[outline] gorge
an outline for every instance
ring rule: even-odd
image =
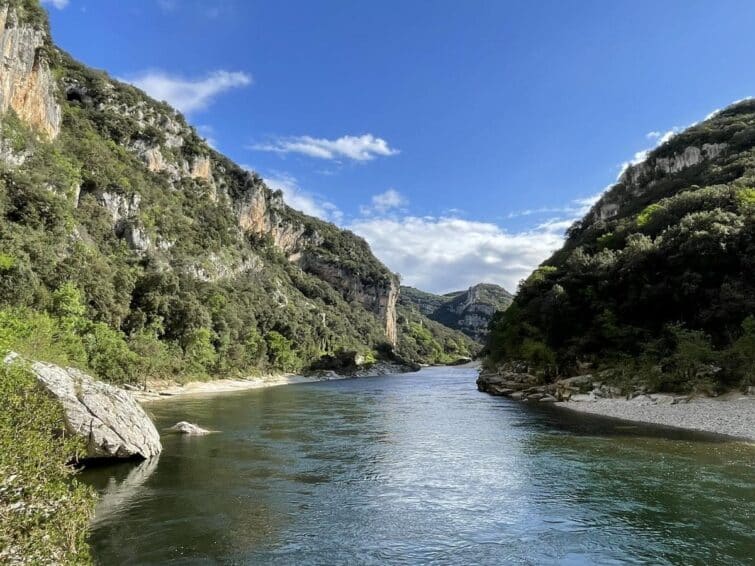
[[[755,404],[755,99],[743,99],[690,126],[646,135],[655,145],[623,165],[617,181],[590,199],[590,187],[607,157],[594,102],[576,111],[574,91],[554,93],[550,77],[602,77],[598,65],[576,74],[567,47],[609,53],[604,21],[595,36],[580,34],[586,18],[577,4],[557,19],[558,3],[518,21],[514,5],[458,4],[451,13],[440,5],[300,4],[154,1],[86,4],[77,0],[0,0],[0,564],[407,563],[479,564],[746,563],[752,558]],[[156,65],[175,57],[207,75],[183,75],[156,68],[141,75],[123,71],[139,53]],[[211,119],[207,107],[219,93],[260,80],[258,90],[232,99]],[[45,6],[58,16],[68,9],[68,41],[54,42]],[[559,41],[548,65],[539,59],[550,36]],[[85,61],[107,62],[113,76],[84,64],[60,46]],[[523,56],[532,64],[524,81],[514,71]],[[505,87],[516,94],[513,111],[500,96]],[[618,97],[613,104],[631,117],[631,104]],[[630,132],[607,128],[612,138],[630,139]],[[240,57],[256,72],[234,71]],[[550,138],[559,123],[568,136]],[[672,20],[681,26],[690,6]],[[301,186],[291,172],[307,171]]]

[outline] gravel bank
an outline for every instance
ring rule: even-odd
[[[709,432],[755,441],[755,397],[750,396],[733,395],[723,398],[704,398],[692,400],[686,403],[672,404],[647,404],[635,400],[613,399],[603,399],[581,402],[560,402],[555,404],[570,410],[635,421]]]

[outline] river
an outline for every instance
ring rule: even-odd
[[[84,472],[83,478],[104,493],[92,528],[91,543],[97,564],[378,564],[387,563],[502,564],[751,563],[755,549],[755,447],[691,433],[636,425],[580,415],[547,406],[534,406],[476,392],[476,370],[465,368],[427,368],[418,373],[284,386],[211,396],[178,398],[148,406],[160,430],[183,419],[220,432],[202,437],[163,436],[164,450],[158,461],[95,468]]]

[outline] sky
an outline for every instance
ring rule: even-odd
[[[366,2],[347,0],[46,0],[55,42],[85,64],[102,69],[177,107],[214,147],[242,165],[259,172],[272,188],[281,188],[289,205],[365,236],[376,255],[409,284],[433,292],[450,292],[483,281],[502,285],[511,290],[562,243],[564,230],[616,179],[623,167],[672,133],[704,118],[711,112],[755,93],[755,2],[731,0],[597,1],[409,0]]]

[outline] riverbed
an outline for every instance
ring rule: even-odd
[[[207,396],[182,398],[148,406],[161,430],[183,419],[220,432],[202,437],[163,436],[164,451],[157,461],[91,469],[81,476],[104,493],[90,535],[95,558],[99,564],[294,564],[417,563],[478,564],[747,563],[755,547],[755,447],[701,434],[610,420],[478,393],[475,386],[476,370],[468,368],[428,368],[416,373],[283,386]]]

